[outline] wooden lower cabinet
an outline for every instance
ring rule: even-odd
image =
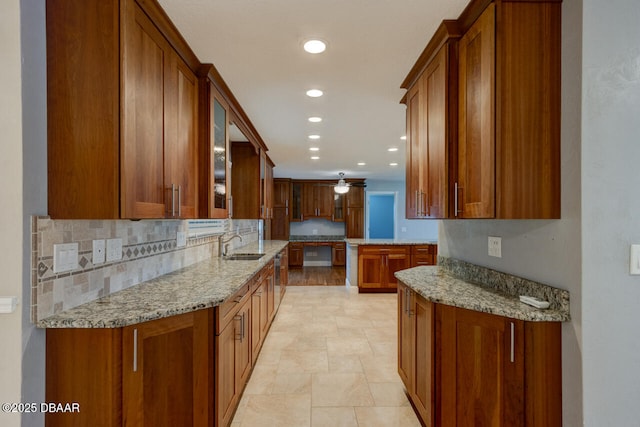
[[[398,289],[398,351],[398,371],[417,412],[425,424],[429,426],[433,425],[435,413],[434,408],[435,399],[434,350],[435,341],[434,328],[434,304],[426,300],[400,283]]]
[[[252,363],[251,349],[252,350],[250,325],[251,321],[251,305],[250,300],[245,300],[235,313],[232,320],[223,328],[221,333],[215,337],[215,347],[216,351],[215,364],[215,402],[216,426],[226,426],[230,424],[244,387],[251,371]]]
[[[173,426],[177,425],[204,426],[209,423],[210,394],[208,387],[210,383],[209,359],[209,309],[193,312],[129,326],[123,329],[123,378],[123,426]]]
[[[528,322],[470,310],[432,303],[417,294],[403,284],[398,285],[398,371],[416,411],[423,424],[441,426],[562,426],[561,365],[561,324],[557,322]]]
[[[251,371],[274,316],[273,299],[274,268],[271,262],[232,296],[216,307],[173,316],[120,328],[66,328],[46,330],[46,402],[78,402],[80,412],[58,413],[48,411],[45,415],[45,422],[48,427],[66,426],[95,426],[106,427],[139,426],[226,426],[230,424]]]
[[[332,266],[346,266],[346,242],[335,242],[332,246]]]
[[[411,246],[411,267],[426,265],[437,265],[437,244],[430,244],[428,245],[415,245]]]
[[[298,267],[302,267],[304,262],[304,244],[297,242],[290,242],[288,252],[288,266],[293,268]]]
[[[409,246],[399,245],[362,245],[358,247],[358,284],[359,292],[396,292],[397,280],[394,275],[395,272],[405,269],[410,268],[410,253]]]
[[[46,426],[172,426],[176,425],[207,426],[213,423],[211,383],[213,376],[210,363],[213,348],[210,332],[212,309],[207,309],[121,328],[103,329],[47,329],[46,367],[47,371],[46,402],[79,402],[80,413],[45,413]]]

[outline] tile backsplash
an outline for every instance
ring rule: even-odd
[[[259,237],[260,220],[210,220],[211,226],[207,228],[208,233],[202,233],[203,221],[198,221],[198,231],[194,233],[194,223],[186,220],[54,220],[47,217],[33,217],[32,218],[32,259],[31,318],[34,323],[38,320],[190,265],[218,254],[218,240],[222,236],[238,233],[243,237],[241,243],[238,238],[232,241],[233,247],[238,248],[257,241]],[[53,244],[78,242],[78,262],[75,270],[58,273],[53,272]],[[122,260],[94,265],[92,257],[93,240],[122,238]],[[185,247],[177,247],[177,234],[180,230],[189,236]]]

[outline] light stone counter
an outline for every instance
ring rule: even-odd
[[[421,239],[410,240],[390,239],[368,239],[348,238],[345,239],[346,243],[352,246],[367,245],[418,245],[437,244],[437,240]]]
[[[569,307],[569,293],[563,290],[460,261],[439,257],[439,266],[422,266],[400,271],[395,274],[396,278],[417,293],[431,302],[528,321],[546,321],[561,322],[570,320]],[[518,295],[530,295],[549,301],[551,306],[547,309],[538,309],[520,302]]]
[[[116,328],[217,306],[231,296],[276,256],[289,243],[285,241],[262,241],[240,248],[237,252],[248,253],[264,253],[264,257],[254,261],[226,260],[222,258],[213,258],[140,284],[38,321],[37,326],[41,328]]]

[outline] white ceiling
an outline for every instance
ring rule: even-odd
[[[201,61],[214,64],[269,148],[268,154],[276,164],[275,177],[310,178],[337,177],[339,171],[345,172],[347,177],[392,180],[404,180],[405,142],[399,138],[405,134],[405,107],[399,103],[404,93],[400,85],[442,20],[457,18],[469,0],[158,0]],[[329,43],[325,53],[311,55],[302,50],[302,43],[310,38],[319,38]],[[321,89],[326,94],[321,98],[311,99],[304,94],[311,88]],[[310,146],[319,146],[319,160],[310,160]],[[322,116],[323,122],[315,124],[307,121],[308,116]],[[316,133],[322,137],[315,143],[306,137]],[[387,152],[388,147],[399,147],[396,153]],[[362,160],[367,166],[356,166]],[[395,161],[398,167],[388,166]]]

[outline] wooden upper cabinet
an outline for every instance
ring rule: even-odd
[[[273,208],[288,208],[290,202],[291,180],[284,178],[276,178],[273,182]]]
[[[460,218],[547,219],[560,218],[560,123],[561,3],[557,1],[537,1],[533,2],[497,2],[489,4],[475,20],[477,11],[470,5],[460,18],[461,22],[473,22],[459,42],[459,96],[458,213]]]
[[[200,196],[199,209],[201,218],[226,218],[230,216],[230,200],[231,190],[230,186],[229,155],[230,151],[229,142],[229,105],[217,89],[209,76],[212,65],[200,67],[200,106],[199,117],[200,123],[199,178]]]
[[[406,179],[407,184],[406,199],[406,217],[411,219],[432,218],[448,218],[451,214],[452,199],[450,195],[450,187],[454,179],[455,167],[452,163],[451,156],[455,155],[457,91],[455,78],[457,70],[456,52],[459,28],[455,21],[443,21],[433,38],[403,83],[403,87],[408,88],[406,99],[407,109],[407,156]]]
[[[125,2],[125,18],[123,60],[123,80],[122,153],[121,188],[122,186],[121,216],[125,218],[163,218],[171,206],[165,206],[165,192],[170,197],[164,182],[164,93],[171,90],[171,83],[164,76],[170,65],[169,46],[164,37],[139,7],[132,2]]]
[[[167,217],[190,218],[198,218],[198,140],[197,136],[198,98],[198,84],[196,76],[188,67],[175,53],[171,52],[170,59],[169,80],[170,86],[165,95],[165,113],[164,170],[165,188],[171,192],[166,204],[173,209],[167,213]]]
[[[309,181],[302,184],[302,220],[317,218],[331,219],[333,214],[333,198],[334,190],[328,181],[324,183],[320,182]]]
[[[233,165],[231,169],[232,185],[231,185],[233,204],[233,218],[246,219],[261,219],[261,214],[263,181],[260,175],[260,154],[253,144],[246,142],[231,142],[231,157]]]
[[[197,59],[182,40],[172,40],[171,23],[164,18],[156,2],[136,2],[132,0],[94,2],[47,0],[48,147],[48,192],[49,214],[52,218],[91,219],[193,217],[197,215],[198,192],[197,165],[197,82],[192,70]]]
[[[407,106],[407,175],[406,218],[456,218],[547,219],[560,218],[560,120],[561,2],[557,0],[503,1],[472,0],[457,20],[443,22],[401,86],[409,91],[403,100]]]
[[[459,207],[458,216],[465,218],[491,218],[495,216],[495,65],[495,4],[490,4],[484,12],[460,40],[459,47],[459,93],[460,99],[459,120],[458,177],[457,192]]]

